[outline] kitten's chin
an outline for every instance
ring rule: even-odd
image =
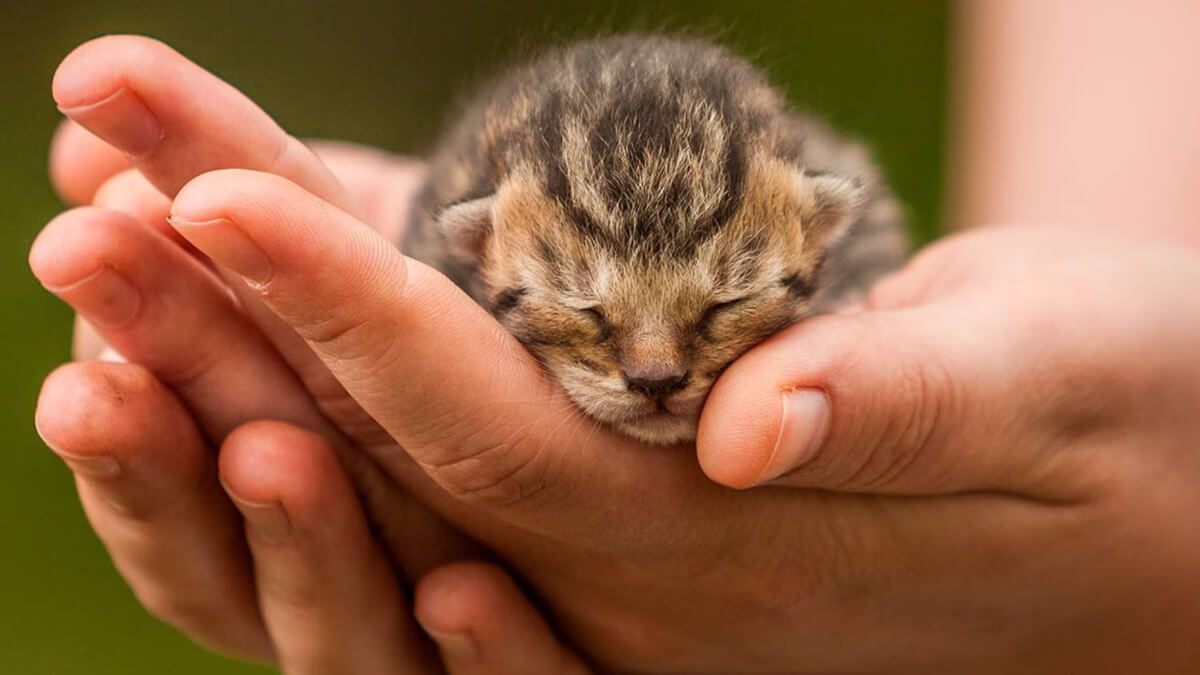
[[[706,392],[661,403],[657,403],[645,397],[630,395],[616,396],[591,388],[574,386],[567,382],[567,392],[578,407],[594,419],[621,433],[643,442],[664,445],[691,441],[696,438],[701,409]]]
[[[644,442],[655,444],[671,444],[695,440],[699,416],[674,414],[663,411],[627,420],[617,420],[609,423],[618,431]]]

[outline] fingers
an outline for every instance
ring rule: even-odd
[[[239,516],[220,490],[207,446],[182,405],[148,372],[136,365],[95,362],[63,366],[46,378],[38,403],[36,419],[40,435],[74,472],[84,510],[120,572],[149,611],[209,647],[244,658],[265,661],[272,657],[271,646],[259,615]]]
[[[424,180],[427,168],[422,162],[402,157],[367,146],[337,141],[310,141],[310,147],[347,189],[353,202],[361,207],[365,223],[370,225],[386,239],[395,242],[401,241],[404,227],[409,217],[413,201]]]
[[[247,420],[268,416],[303,423],[313,420],[313,412],[295,378],[248,322],[237,312],[230,296],[199,263],[125,214],[94,208],[81,208],[59,215],[43,230],[30,251],[30,266],[40,281],[93,325],[116,351],[141,364],[178,391],[198,417],[205,432],[216,441]]]
[[[1012,330],[1004,312],[970,300],[898,311],[819,317],[776,335],[735,362],[713,388],[700,421],[697,450],[702,468],[716,482],[740,488],[767,483],[844,491],[901,494],[945,494],[970,490],[1014,491],[1048,499],[1076,499],[1090,477],[1085,467],[1051,450],[1050,439],[1037,436],[1038,425],[1022,422],[1027,404],[1040,399],[1035,332]]]
[[[334,203],[351,208],[337,180],[306,147],[285,133],[270,117],[237,90],[158,41],[136,36],[107,36],[83,44],[65,58],[55,74],[52,88],[55,101],[65,115],[124,153],[150,181],[167,195],[174,195],[190,178],[210,170],[225,168],[250,168],[284,175]]]
[[[49,169],[52,184],[60,196],[69,203],[79,205],[90,203],[95,192],[103,182],[113,175],[130,166],[129,160],[119,151],[78,124],[68,119],[59,124],[52,139],[50,150]]]
[[[504,503],[551,497],[559,490],[570,488],[578,476],[591,471],[588,482],[604,483],[604,475],[629,476],[640,449],[590,425],[543,376],[531,357],[489,315],[441,275],[402,256],[393,246],[351,217],[279,177],[243,171],[221,171],[199,177],[179,193],[173,207],[172,225],[217,263],[246,278],[270,308],[304,337],[353,396],[440,484],[458,497]],[[570,456],[542,451],[550,440],[568,441]],[[590,443],[606,445],[603,461],[589,451]]]
[[[416,590],[415,611],[417,619],[438,645],[447,671],[452,675],[583,675],[589,671],[579,658],[560,643],[544,619],[507,574],[495,565],[478,562],[467,562],[448,565],[433,571],[422,580]]]
[[[320,436],[277,422],[259,422],[242,427],[229,437],[221,451],[220,472],[224,485],[245,519],[263,616],[274,641],[282,671],[295,675],[336,674],[368,675],[430,671],[435,659],[422,640],[387,560],[368,527],[352,487],[343,474],[333,450]]]
[[[405,524],[406,528],[383,527],[380,534],[392,544],[403,569],[414,575],[472,546],[391,481],[367,458],[350,448],[320,412],[294,374],[237,308],[226,290],[197,261],[126,214],[94,208],[81,208],[61,214],[45,228],[33,245],[29,260],[35,275],[50,290],[73,307],[119,354],[146,367],[177,393],[195,417],[202,432],[216,444],[244,422],[259,419],[283,420],[321,433],[339,443],[347,470],[360,488],[373,511]]]
[[[195,250],[167,225],[165,218],[170,206],[169,200],[150,184],[136,170],[125,168],[114,175],[106,178],[93,192],[89,198],[97,206],[128,214],[148,227],[160,233],[194,255]],[[107,346],[103,335],[84,318],[77,313],[73,333],[72,355],[75,360],[96,360]],[[89,133],[77,127],[79,134],[88,136],[93,142],[102,143]],[[85,163],[92,163],[85,154],[77,159]],[[75,124],[67,121],[62,128]],[[78,148],[83,152],[87,148]]]
[[[52,94],[65,115],[128,155],[133,165],[164,194],[172,197],[189,179],[211,170],[227,168],[255,169],[286,177],[341,208],[354,213],[357,206],[322,162],[304,145],[284,132],[271,118],[237,90],[158,41],[136,36],[107,36],[83,44],[64,59],[55,75]],[[233,289],[243,301],[243,307],[313,395],[324,412],[358,442],[383,442],[376,425],[362,415],[301,340],[259,303],[236,282]]]
[[[351,485],[342,476],[331,448],[317,435],[276,422],[257,422],[242,427],[229,438],[221,452],[221,474],[224,485],[245,518],[263,613],[284,673],[360,675],[434,671],[433,653],[420,639],[406,601],[362,516]],[[421,580],[415,614],[437,642],[446,670],[452,675],[581,675],[587,672],[581,661],[559,643],[546,623],[507,575],[491,564],[458,563],[440,567]]]
[[[170,207],[170,200],[155,188],[141,173],[134,169],[127,169],[112,176],[101,184],[92,199],[92,205],[110,210],[128,214],[151,230],[157,232],[195,256],[195,250],[168,225],[166,220]]]

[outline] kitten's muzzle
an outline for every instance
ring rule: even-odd
[[[660,401],[673,394],[684,389],[688,382],[688,372],[657,373],[633,371],[622,371],[628,390],[643,394],[654,400]]]

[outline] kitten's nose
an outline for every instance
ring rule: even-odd
[[[631,369],[621,371],[629,390],[644,394],[656,400],[661,400],[674,393],[681,390],[686,386],[688,375],[686,371],[664,371],[660,369]]]

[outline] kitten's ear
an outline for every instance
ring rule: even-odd
[[[496,195],[492,195],[455,203],[442,210],[437,218],[438,227],[447,240],[451,251],[457,255],[474,260],[482,258],[484,246],[493,229],[493,209]]]
[[[858,179],[832,174],[800,171],[797,179],[801,208],[804,220],[805,238],[814,245],[823,248],[827,247],[844,235],[854,221],[864,200],[865,191]]]

